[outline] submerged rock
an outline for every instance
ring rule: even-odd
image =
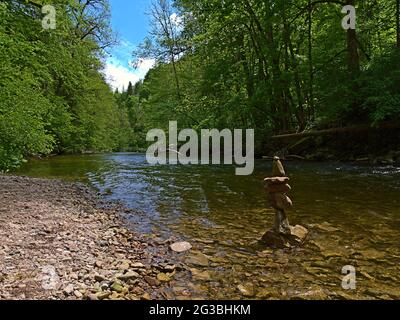
[[[248,284],[241,285],[243,284],[237,286],[238,289],[244,297],[249,297],[247,298],[254,297],[255,293],[254,286],[252,283],[248,283]]]
[[[212,281],[210,273],[207,271],[203,271],[203,272],[197,269],[193,268],[191,269],[190,269],[192,276],[194,280],[205,281]]]
[[[168,275],[164,273],[160,273],[158,274],[157,275],[157,280],[159,280],[161,282],[167,282],[171,281],[170,275],[169,277]]]
[[[292,296],[292,299],[299,300],[326,300],[328,297],[328,295],[323,288],[316,286],[312,286],[308,291],[300,293],[297,294]]]
[[[261,243],[273,248],[281,248],[290,247],[303,244],[307,237],[309,232],[305,227],[298,225],[294,226],[290,226],[290,234],[286,234],[278,233],[274,230],[267,231],[261,239]]]
[[[179,253],[185,252],[191,249],[192,247],[192,245],[188,242],[179,242],[172,244],[170,247],[172,251]]]
[[[303,243],[307,237],[309,232],[306,228],[300,225],[297,225],[293,227],[292,226],[290,227],[291,231],[291,234],[294,238],[294,240],[300,243]]]
[[[209,264],[210,258],[204,254],[200,252],[196,252],[187,258],[186,258],[185,262],[188,264],[190,264],[198,266],[205,267],[209,266]]]
[[[325,222],[321,224],[317,224],[313,225],[315,227],[323,231],[330,232],[334,232],[339,231],[339,229],[334,227],[329,223],[327,222]]]

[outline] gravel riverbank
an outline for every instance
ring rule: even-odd
[[[170,289],[168,283],[180,269],[180,265],[172,262],[173,257],[167,243],[161,245],[142,235],[135,234],[125,228],[116,206],[100,207],[98,198],[91,189],[79,184],[58,181],[9,176],[0,176],[0,299],[89,299],[93,300],[112,299],[126,299],[130,300],[145,299],[169,299]]]

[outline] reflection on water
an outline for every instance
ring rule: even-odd
[[[228,298],[253,297],[262,298],[400,298],[398,286],[400,282],[399,273],[400,252],[398,242],[400,234],[400,169],[393,167],[377,167],[355,166],[338,163],[321,163],[289,162],[285,164],[293,189],[291,196],[294,202],[294,209],[289,218],[293,224],[300,223],[309,227],[312,231],[307,245],[303,248],[290,251],[280,250],[273,252],[254,244],[273,222],[273,211],[269,209],[261,181],[271,172],[270,162],[260,161],[256,163],[255,173],[250,177],[235,176],[235,166],[151,166],[146,163],[144,154],[108,154],[58,157],[47,160],[29,162],[18,172],[29,176],[50,177],[87,181],[100,190],[108,200],[116,200],[137,211],[137,216],[132,218],[132,226],[141,232],[152,233],[165,238],[172,236],[192,242],[196,250],[206,255],[209,260],[208,264],[197,268],[208,271],[209,279],[194,280],[191,288],[195,297]],[[357,268],[358,284],[356,291],[344,291],[341,287],[342,275],[341,270],[344,265],[353,265]]]

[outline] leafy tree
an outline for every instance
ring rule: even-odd
[[[157,59],[157,67],[148,74],[142,85],[148,97],[141,101],[144,107],[146,122],[155,127],[163,127],[171,120],[178,120],[182,127],[255,128],[257,140],[260,150],[272,134],[303,131],[312,128],[326,128],[356,124],[376,124],[380,121],[395,120],[399,110],[398,99],[394,84],[397,78],[395,63],[398,59],[399,19],[399,1],[313,0],[278,0],[272,1],[248,0],[230,1],[208,0],[178,0],[174,1],[155,1],[151,15],[155,29],[144,42],[139,51],[133,54],[137,57],[152,57]],[[357,10],[357,29],[344,30],[341,23],[344,16],[341,12],[345,5],[355,6]],[[173,14],[180,22],[179,30],[173,34],[165,27]]]
[[[0,2],[0,58],[2,62],[0,68],[0,170],[8,170],[20,165],[24,157],[53,153],[95,151],[113,151],[128,149],[130,127],[126,110],[119,109],[111,90],[105,82],[102,72],[102,61],[103,49],[113,43],[113,38],[109,25],[109,9],[108,2],[104,0],[67,0],[51,1],[57,8],[57,28],[46,30],[42,28],[42,5],[50,3],[50,1],[22,1],[13,0]]]

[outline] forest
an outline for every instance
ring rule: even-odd
[[[177,121],[181,128],[255,129],[257,150],[261,153],[272,135],[360,125],[376,127],[384,123],[399,124],[400,86],[400,0],[353,0],[237,0],[233,1],[215,0],[155,0],[148,11],[152,24],[150,34],[132,54],[133,61],[148,58],[156,59],[156,65],[141,82],[128,84],[123,92],[113,91],[106,83],[102,70],[107,49],[116,42],[110,26],[110,13],[108,0],[0,1],[0,170],[13,169],[30,156],[69,153],[113,151],[140,151],[146,147],[146,132],[153,128],[167,129],[169,121]],[[47,2],[57,6],[57,29],[43,30],[41,6]],[[356,27],[344,29],[341,22],[346,15],[342,10],[347,4],[356,7]]]
[[[109,9],[107,1],[62,1],[0,1],[0,8],[0,170],[8,170],[19,166],[26,157],[65,153],[76,153],[92,151],[112,151],[123,150],[129,146],[129,136],[130,126],[126,110],[119,108],[111,90],[106,83],[102,72],[105,49],[115,42],[109,24]],[[42,6],[46,3],[57,3],[57,25],[55,29],[44,29],[42,25]]]

